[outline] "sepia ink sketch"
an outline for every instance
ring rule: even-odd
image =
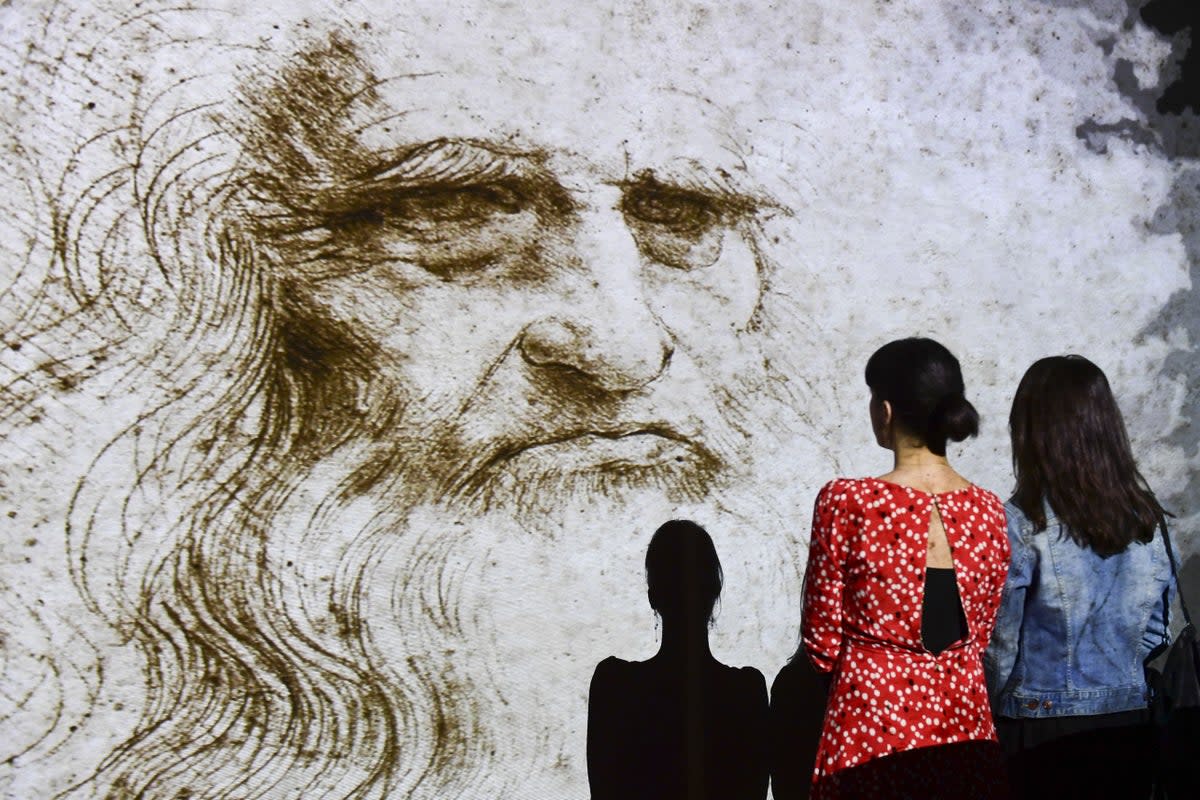
[[[304,35],[290,53],[259,46],[260,69],[234,75],[226,97],[203,75],[137,76],[129,118],[78,143],[53,194],[51,269],[60,271],[28,299],[60,303],[46,330],[22,334],[60,356],[41,370],[60,392],[95,375],[97,408],[149,382],[152,392],[79,475],[64,527],[72,580],[89,610],[105,618],[140,655],[146,694],[136,723],[96,766],[62,791],[105,796],[371,797],[424,792],[435,797],[470,785],[499,744],[485,725],[488,674],[467,653],[475,646],[446,583],[467,531],[416,531],[408,516],[418,507],[440,509],[459,526],[499,506],[531,530],[562,506],[602,496],[615,503],[642,490],[680,501],[704,498],[741,462],[752,429],[743,398],[771,392],[768,367],[751,340],[769,267],[761,253],[759,220],[780,210],[747,177],[731,140],[714,160],[690,152],[636,153],[632,142],[598,163],[585,151],[470,131],[410,136],[393,90],[419,93],[423,74],[379,74],[354,29]],[[114,24],[141,29],[149,67],[178,48],[230,49],[217,34],[188,39],[186,10],[166,8],[117,17]],[[391,615],[402,640],[390,647],[370,620]],[[45,382],[26,378],[28,399],[14,412],[31,414]],[[102,39],[82,62],[112,57]]]
[[[1020,107],[1058,67],[1029,54],[1009,14],[1056,13],[1082,37],[1068,4],[985,0],[935,14],[905,3],[697,5],[458,2],[165,3],[13,1],[0,8],[0,330],[0,500],[0,723],[0,791],[9,797],[316,798],[586,796],[584,728],[588,676],[599,658],[646,639],[623,593],[654,526],[673,515],[720,521],[722,562],[748,593],[768,583],[779,591],[730,603],[750,616],[717,622],[713,650],[773,674],[793,647],[811,494],[830,474],[871,469],[841,455],[859,433],[841,426],[865,402],[855,358],[887,335],[947,328],[984,377],[998,443],[1009,382],[1041,348],[1089,347],[1131,366],[1123,377],[1165,417],[1195,414],[1195,399],[1169,400],[1173,365],[1195,349],[1174,333],[1196,320],[1195,303],[1155,330],[1166,295],[1185,287],[1190,261],[1175,230],[1146,231],[1144,197],[1169,206],[1173,158],[1138,146],[1139,128],[1068,125],[1133,103],[1111,86],[1093,106],[1067,108],[1063,92],[1015,129],[1042,149],[1022,162],[988,118],[1001,116],[982,99],[970,138],[942,120],[929,80],[893,81],[896,63],[924,75],[926,57],[891,42],[935,40],[969,66],[988,36],[1043,71],[997,105]],[[1019,208],[1028,191],[960,193],[954,181],[992,180],[990,170],[1056,184],[1036,207],[1072,212],[1056,193],[1107,193],[1119,217],[1067,237],[1118,230],[1104,255],[1135,252],[1151,278],[1119,297],[1133,316],[1121,325],[1052,326],[1127,284],[1075,278],[1085,256],[1065,245],[1044,263],[1042,217]],[[1096,65],[1121,57],[1153,75],[1170,51],[1144,23],[1132,24],[1117,56],[1089,43]],[[1144,422],[1146,436],[1173,436],[1151,473],[1177,472],[1195,458],[1196,435]],[[1024,308],[993,278],[1000,263],[1047,286]],[[946,72],[983,93],[993,63]],[[1194,514],[1195,487],[1176,481],[1175,510]],[[1063,140],[1075,147],[1067,167],[1049,168]],[[1094,23],[1120,30],[1126,12],[1113,8]],[[1006,453],[977,471],[1003,481]],[[1008,336],[1012,356],[987,352]]]

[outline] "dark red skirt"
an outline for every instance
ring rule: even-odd
[[[829,775],[813,785],[812,797],[821,800],[849,800],[853,798],[869,798],[878,800],[1007,800],[1011,797],[1002,751],[995,741],[970,741],[944,745],[919,748],[872,760],[864,764]]]

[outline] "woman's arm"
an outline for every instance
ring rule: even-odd
[[[1005,589],[1011,578],[1010,573],[1014,552],[1013,539],[1019,538],[1020,530],[1015,526],[1009,529],[1009,518],[1003,505],[997,498],[994,511],[996,527],[994,534],[994,546],[990,555],[982,564],[983,574],[981,581],[982,592],[980,609],[975,615],[972,627],[979,626],[978,639],[980,646],[986,650],[999,622],[1000,610],[1004,600]],[[1025,547],[1024,552],[1031,552]]]
[[[1021,530],[1024,517],[1018,513],[1009,513],[1007,520],[1007,536],[1011,552],[1011,558],[1001,594],[994,627],[984,658],[984,665],[989,695],[994,702],[1010,679],[1017,657],[1027,589],[1031,583],[1035,556],[1033,550],[1024,543]]]
[[[843,638],[843,605],[844,573],[847,548],[847,524],[844,493],[839,493],[837,482],[830,482],[821,490],[815,504],[803,593],[804,597],[801,632],[804,649],[815,668],[821,673],[829,673],[834,669],[841,654]]]
[[[1155,650],[1154,649],[1170,643],[1169,616],[1169,608],[1174,604],[1178,589],[1177,580],[1166,553],[1165,542],[1152,542],[1149,546],[1161,548],[1161,560],[1167,573],[1161,599],[1153,606],[1147,629],[1143,634],[1142,645],[1143,658]],[[1176,542],[1173,538],[1171,542],[1173,554],[1178,561],[1179,553],[1175,546]],[[1164,535],[1161,527],[1156,533],[1159,540]]]
[[[592,800],[621,800],[623,794],[622,771],[626,766],[621,751],[621,743],[627,732],[623,729],[620,710],[621,702],[621,688],[616,678],[617,661],[610,657],[599,663],[594,672],[589,692],[587,727],[587,771]]]

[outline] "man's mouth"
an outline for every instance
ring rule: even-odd
[[[565,473],[589,471],[612,471],[617,472],[677,464],[682,465],[695,460],[699,455],[700,448],[682,435],[662,429],[643,428],[634,430],[613,432],[585,432],[534,443],[499,454],[492,464],[518,470],[523,463],[553,464],[555,468]]]
[[[667,426],[652,424],[632,424],[618,429],[571,430],[513,443],[494,452],[492,456],[451,485],[447,495],[479,503],[486,509],[500,502],[529,510],[546,511],[569,493],[607,494],[628,489],[657,489],[678,497],[701,498],[724,465],[718,456],[699,441]]]
[[[519,472],[532,469],[538,472],[551,471],[566,474],[586,472],[626,473],[646,469],[682,466],[706,457],[706,451],[688,438],[673,430],[656,426],[638,426],[609,431],[599,430],[572,432],[546,439],[527,442],[502,450],[490,459],[487,468]]]

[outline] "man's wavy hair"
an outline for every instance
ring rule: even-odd
[[[392,410],[374,406],[368,415],[355,403],[371,375],[356,342],[306,316],[288,285],[332,257],[313,236],[311,200],[360,168],[344,110],[351,101],[370,111],[373,79],[344,37],[318,33],[300,55],[283,56],[254,41],[259,32],[220,28],[221,14],[167,8],[111,17],[67,12],[46,29],[66,31],[61,40],[42,43],[60,81],[44,91],[49,103],[79,100],[84,125],[98,130],[68,152],[51,152],[57,138],[28,143],[27,158],[63,164],[61,177],[45,186],[52,222],[49,267],[12,336],[53,355],[53,368],[31,375],[78,388],[81,406],[107,405],[121,430],[93,460],[72,499],[66,531],[72,577],[82,596],[143,657],[145,701],[139,722],[91,773],[66,793],[120,797],[344,797],[437,796],[472,783],[491,743],[479,728],[473,680],[454,665],[430,662],[430,643],[462,631],[441,592],[450,541],[410,547],[411,585],[389,588],[409,599],[395,614],[406,635],[384,647],[371,637],[362,598],[376,566],[395,544],[384,530],[340,531],[336,512],[393,465],[347,456],[365,470],[303,504],[292,495],[330,453],[372,436]],[[327,579],[267,545],[281,518],[303,531],[305,548],[326,557]],[[207,74],[176,76],[169,64],[206,64]]]

